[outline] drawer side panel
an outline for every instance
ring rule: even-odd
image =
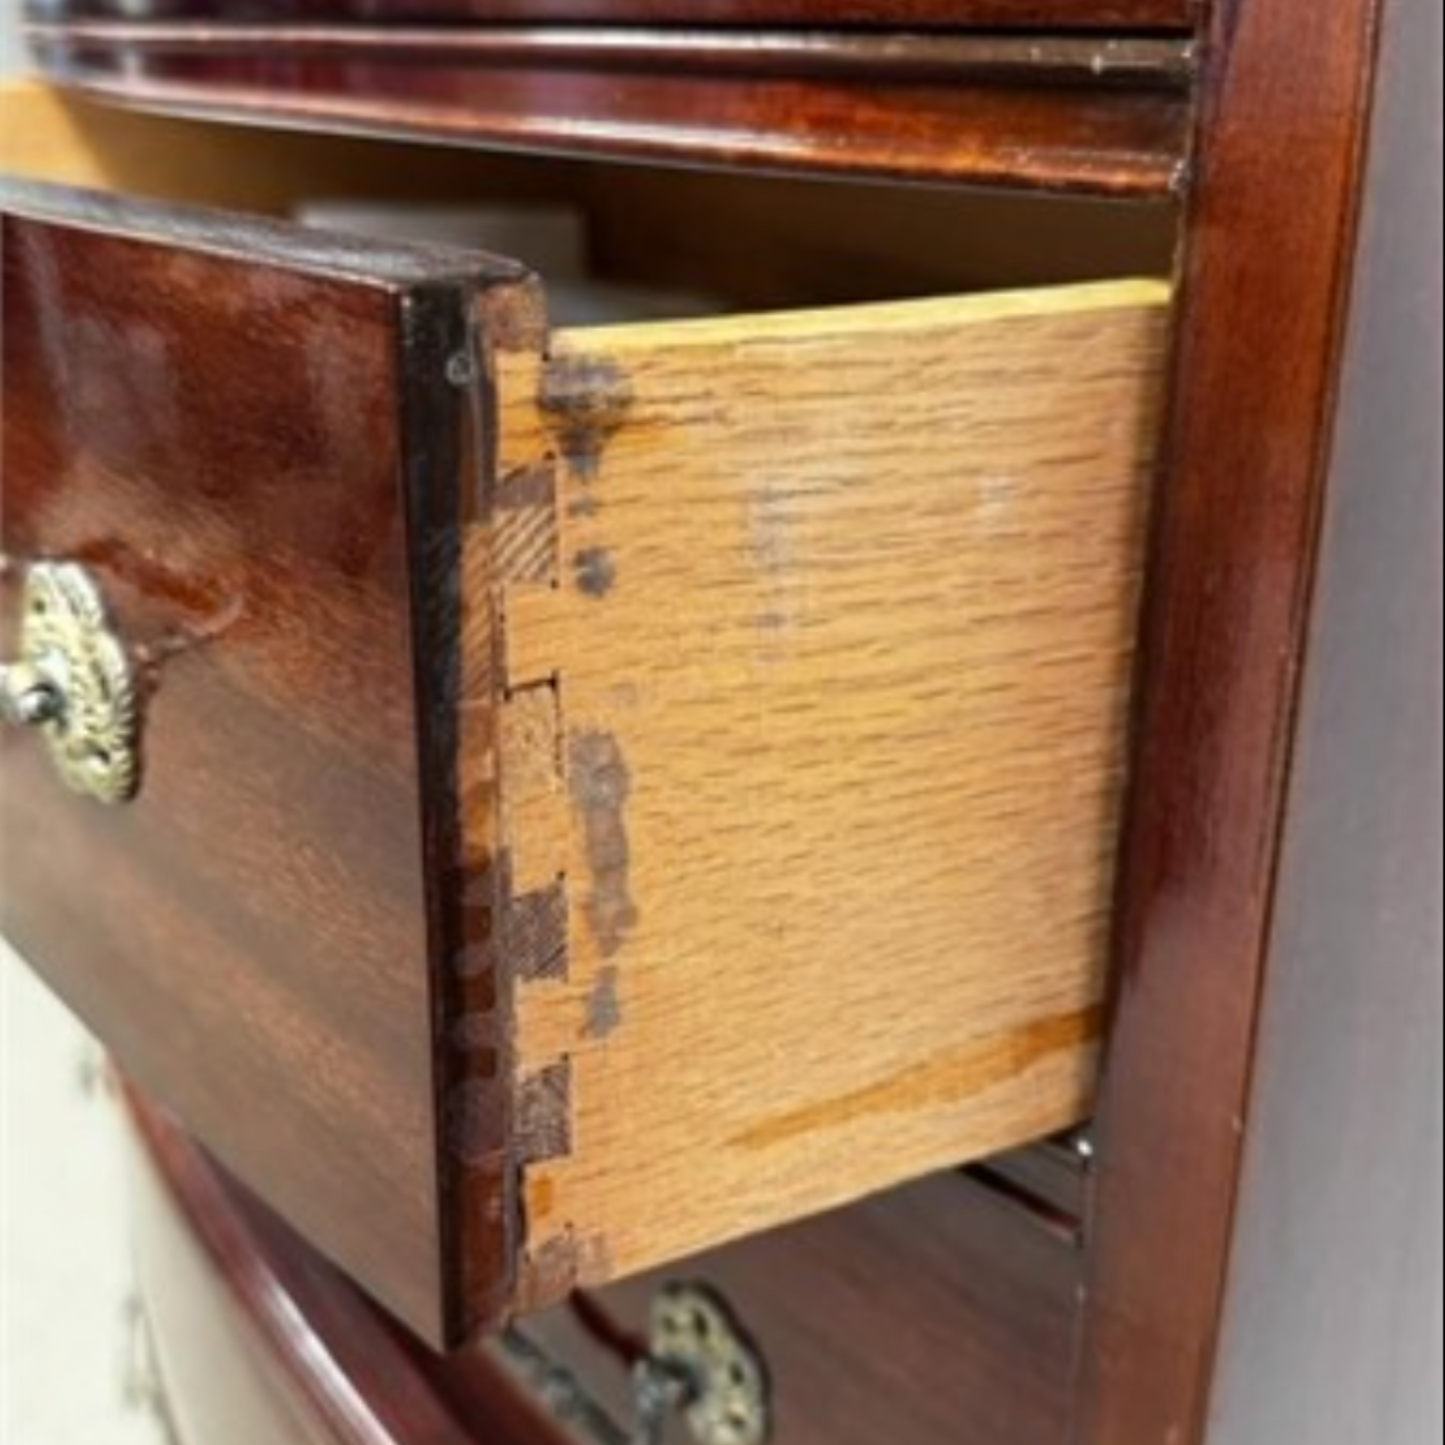
[[[508,586],[503,605],[510,696],[544,685],[554,694],[555,730],[503,800],[504,833],[518,890],[565,889],[569,923],[565,966],[518,984],[518,1068],[549,1110],[527,1159],[525,1197],[535,1296],[623,1275],[1076,1124],[1090,1109],[1101,1014],[1135,628],[1168,288],[1143,282],[792,315],[562,333],[545,368],[503,376],[503,447],[517,476],[528,455],[556,466],[556,578]]]

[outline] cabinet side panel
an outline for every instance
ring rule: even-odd
[[[1263,1012],[1257,1101],[1252,1124],[1210,1445],[1407,1445],[1441,1436],[1442,1036],[1441,779],[1441,11],[1431,0],[1403,0],[1389,8],[1377,124],[1305,694],[1299,766],[1293,781],[1271,975]]]

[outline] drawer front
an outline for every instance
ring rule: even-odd
[[[511,1314],[1066,1128],[1089,1111],[1100,1027],[1130,672],[1167,293],[1151,282],[547,334],[523,268],[478,258],[304,239],[299,232],[33,190],[11,194],[6,239],[6,547],[13,581],[44,559],[84,566],[139,683],[139,785],[132,800],[107,806],[66,791],[37,738],[5,739],[3,925],[135,1074],[244,1180],[423,1335],[448,1342]]]
[[[565,1445],[575,1445],[497,1372],[469,1371],[465,1400],[454,1400],[446,1385],[449,1366],[410,1337],[272,1213],[239,1188],[170,1120],[128,1090],[127,1189],[141,1317],[152,1348],[139,1351],[142,1391],[169,1421],[180,1445]]]
[[[140,718],[136,796],[111,806],[68,790],[40,739],[2,729],[0,926],[147,1087],[174,1106],[220,1155],[423,1332],[442,1331],[445,1233],[438,1181],[433,1043],[438,884],[451,874],[442,820],[430,804],[451,766],[416,690],[429,685],[412,609],[409,506],[424,489],[453,492],[464,410],[442,372],[488,270],[448,278],[414,257],[310,248],[297,236],[80,197],[14,190],[4,197],[4,432],[7,657],[16,653],[22,586],[32,563],[59,559],[87,570],[134,670]]]
[[[960,1176],[939,1176],[844,1210],[695,1259],[683,1269],[643,1276],[521,1323],[520,1332],[560,1379],[570,1379],[615,1422],[635,1422],[639,1408],[629,1349],[650,1345],[669,1355],[658,1329],[659,1305],[678,1298],[700,1302],[710,1314],[719,1309],[766,1381],[761,1410],[770,1445],[1063,1445],[1070,1439],[1074,1355],[1084,1257],[1023,1213]],[[705,1445],[710,1440],[755,1438],[751,1430],[711,1436],[678,1412],[664,1433],[664,1445]]]

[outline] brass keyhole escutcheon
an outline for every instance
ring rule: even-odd
[[[103,597],[89,573],[76,563],[34,563],[25,574],[18,659],[0,668],[0,709],[7,723],[31,728],[39,735],[62,781],[76,792],[111,805],[133,798],[139,781],[137,698],[134,673],[128,652],[112,630]]]

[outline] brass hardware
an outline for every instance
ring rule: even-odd
[[[21,620],[19,660],[0,667],[0,713],[6,721],[38,731],[61,778],[72,790],[105,803],[122,803],[134,795],[138,780],[136,687],[128,654],[111,629],[103,598],[87,571],[74,563],[35,563],[26,574]]]
[[[683,1412],[697,1445],[764,1445],[771,1432],[768,1382],[762,1362],[721,1300],[709,1290],[694,1286],[668,1286],[653,1305],[651,1356],[660,1366],[689,1380],[692,1386]]]
[[[630,1427],[617,1423],[567,1368],[551,1358],[542,1346],[515,1328],[502,1335],[500,1349],[554,1418],[586,1445],[664,1445],[670,1421],[682,1420],[694,1445],[765,1445],[772,1433],[770,1394],[765,1368],[724,1303],[712,1291],[696,1286],[668,1286],[656,1301],[652,1313],[651,1352],[632,1369],[634,1420]]]

